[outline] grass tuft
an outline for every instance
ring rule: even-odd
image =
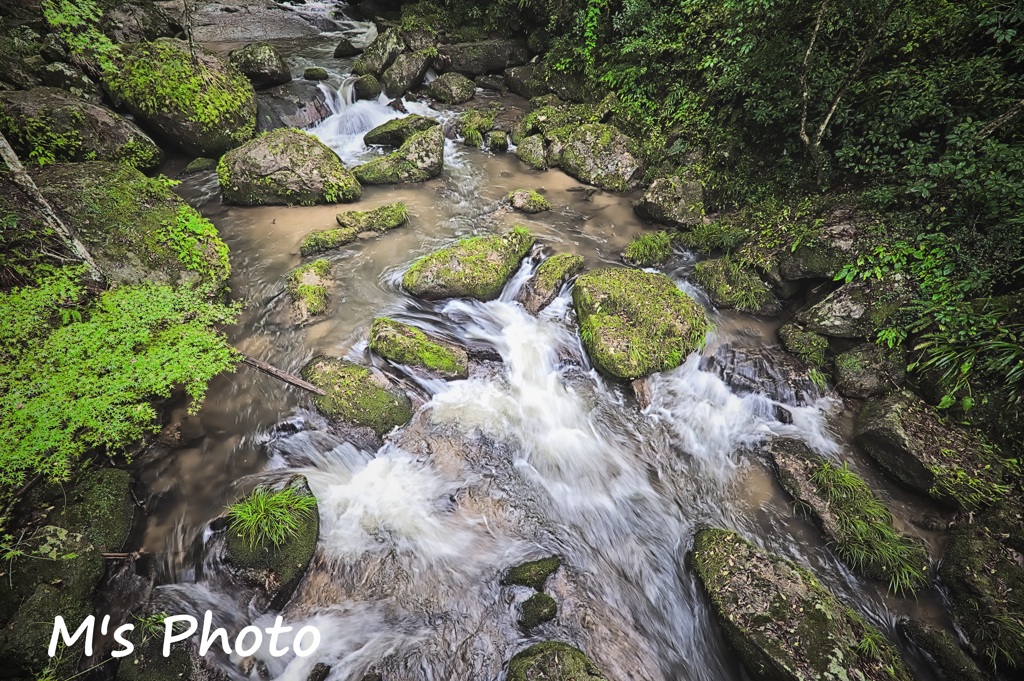
[[[228,515],[231,531],[239,535],[247,546],[252,549],[262,545],[279,546],[289,539],[297,535],[303,521],[308,520],[317,507],[315,496],[304,494],[292,487],[277,491],[258,486],[251,494],[229,507]]]

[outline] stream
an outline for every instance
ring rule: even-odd
[[[589,268],[621,264],[620,252],[645,226],[630,208],[633,196],[594,191],[559,171],[532,172],[512,154],[495,155],[448,140],[442,177],[421,184],[365,187],[362,200],[351,206],[239,208],[221,205],[213,171],[185,176],[178,190],[216,224],[232,253],[231,297],[247,305],[228,337],[237,348],[294,373],[321,353],[372,365],[400,380],[419,408],[411,424],[391,434],[377,452],[341,438],[314,409],[309,395],[247,368],[214,380],[199,417],[206,437],[159,459],[137,461],[151,513],[139,545],[159,556],[157,599],[169,613],[214,611],[216,623],[235,631],[248,624],[269,625],[274,617],[250,610],[214,550],[211,524],[233,500],[257,484],[303,473],[320,503],[321,533],[319,551],[283,615],[291,626],[315,625],[324,638],[313,657],[259,657],[272,679],[304,681],[316,662],[329,664],[332,680],[360,679],[372,669],[389,681],[500,680],[509,657],[536,640],[567,640],[587,652],[610,679],[725,681],[747,677],[717,629],[709,603],[684,561],[697,528],[710,525],[735,529],[756,543],[810,568],[826,585],[895,641],[920,679],[934,678],[896,631],[896,619],[907,614],[948,628],[941,596],[934,588],[906,598],[887,595],[884,585],[853,575],[821,539],[813,523],[797,514],[757,449],[775,435],[801,438],[821,454],[850,462],[891,505],[899,528],[925,540],[933,557],[940,555],[940,538],[909,523],[929,509],[882,478],[850,444],[851,412],[838,396],[818,393],[779,348],[774,331],[782,322],[711,309],[704,294],[687,279],[695,257],[679,251],[664,271],[708,308],[714,327],[704,352],[649,380],[651,404],[640,406],[629,387],[596,374],[580,345],[568,287],[536,318],[514,302],[515,294],[544,257],[554,252],[579,253]],[[462,236],[503,231],[517,224],[529,228],[540,244],[496,301],[418,301],[401,291],[400,276],[415,259]],[[339,209],[366,210],[395,201],[406,201],[411,220],[399,229],[329,253],[333,283],[328,313],[305,325],[294,325],[283,290],[286,273],[301,263],[297,245],[310,230],[330,228]],[[310,130],[351,166],[379,152],[362,145],[362,134],[398,114],[383,100],[351,102],[350,61],[332,58],[340,32],[308,40],[275,42],[298,78],[309,64],[327,67],[331,116]],[[494,358],[475,362],[469,380],[445,382],[382,361],[367,351],[368,326],[380,314],[405,321]],[[562,566],[546,587],[559,603],[559,615],[526,638],[516,626],[517,606],[531,594],[526,588],[499,586],[502,573],[513,564],[554,554],[562,556]],[[514,214],[502,205],[503,196],[519,186],[541,190],[555,209],[535,216]],[[219,659],[216,664],[233,679],[246,679],[249,661]],[[407,101],[408,111],[448,119],[453,115],[423,101]],[[350,21],[343,34],[367,41],[373,26]],[[177,158],[163,171],[173,177],[185,162]],[[498,98],[479,91],[471,106]]]

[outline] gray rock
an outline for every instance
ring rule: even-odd
[[[379,98],[382,93],[382,88],[381,84],[376,77],[371,74],[366,74],[357,78],[353,85],[355,96],[357,100],[375,100]]]
[[[684,180],[677,175],[670,177],[655,179],[641,198],[633,203],[634,211],[643,218],[669,226],[695,225],[700,223],[703,217],[703,189],[701,183],[695,180]]]
[[[363,142],[369,146],[376,145],[397,147],[402,145],[414,135],[438,126],[438,121],[434,118],[413,114],[389,121],[372,129],[364,135]]]
[[[363,52],[362,48],[357,47],[347,38],[343,38],[336,47],[333,56],[336,58],[348,58],[356,56]]]
[[[257,90],[267,89],[278,85],[282,85],[291,81],[291,74],[277,50],[268,43],[262,42],[250,44],[245,47],[231,52],[229,58],[230,63],[240,70],[250,81]]]
[[[508,90],[526,99],[530,99],[550,93],[551,89],[544,78],[546,72],[542,64],[528,64],[507,69],[504,74],[504,82]]]
[[[536,314],[553,301],[566,282],[581,271],[585,265],[582,257],[575,254],[559,253],[545,260],[538,268],[536,272],[523,287],[517,299],[530,314]]]
[[[422,51],[411,53],[404,53],[397,56],[391,65],[383,72],[382,81],[383,89],[389,98],[401,97],[406,93],[419,87],[431,63],[432,58],[428,53]]]
[[[429,96],[438,101],[448,104],[461,104],[473,98],[476,88],[476,83],[457,72],[449,72],[441,75],[432,82],[428,89]]]
[[[835,378],[837,387],[844,396],[856,398],[864,398],[880,395],[903,383],[906,375],[906,363],[902,350],[898,348],[890,350],[874,343],[865,343],[837,356],[835,360]]]
[[[45,65],[37,71],[44,84],[48,86],[65,90],[76,96],[90,101],[95,104],[99,104],[102,100],[100,88],[80,69],[72,65],[60,62],[54,62]]]
[[[313,82],[302,80],[294,80],[286,84],[257,93],[257,120],[258,132],[267,132],[278,128],[287,127],[303,129],[308,128],[324,120],[332,114],[325,95]]]
[[[885,289],[867,282],[855,281],[841,286],[819,302],[798,312],[797,319],[809,330],[829,337],[842,338],[872,338],[884,326],[889,316],[901,307],[899,289],[893,287],[891,281]]]
[[[394,152],[356,167],[353,172],[360,182],[367,184],[387,184],[420,182],[439,176],[443,170],[444,136],[441,126],[435,125],[426,130],[413,134]]]
[[[375,40],[364,51],[361,58],[363,72],[371,74],[380,78],[384,72],[405,49],[405,45],[400,33],[397,29],[390,28],[379,34]]]
[[[560,167],[568,174],[583,182],[614,191],[625,192],[637,188],[643,177],[643,163],[634,142],[611,125],[589,124],[581,126],[572,132],[561,155]]]
[[[161,37],[173,37],[177,31],[174,23],[168,14],[148,0],[133,0],[129,2],[119,2],[104,6],[102,19],[100,23],[101,31],[115,43],[126,43],[151,41]]]
[[[516,148],[516,154],[518,158],[532,168],[539,170],[545,170],[547,167],[545,152],[544,139],[542,135],[536,134],[521,140]]]
[[[276,39],[312,37],[321,34],[321,29],[290,7],[270,1],[252,0],[219,0],[219,2],[208,2],[196,3],[193,18],[193,37],[197,43],[248,43]],[[174,6],[176,13],[172,17],[178,25],[184,25],[181,4],[177,2]]]
[[[529,53],[525,45],[514,39],[492,39],[477,42],[443,45],[438,48],[439,56],[437,60],[438,69],[442,71],[456,71],[471,78],[488,72],[502,72],[509,67],[525,64],[529,58]]]

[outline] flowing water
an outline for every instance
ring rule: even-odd
[[[284,613],[290,625],[317,625],[324,638],[314,657],[260,658],[272,678],[302,681],[317,661],[329,663],[333,680],[357,679],[373,668],[389,680],[500,679],[507,659],[534,640],[564,639],[585,649],[611,679],[744,679],[744,673],[725,645],[684,558],[696,529],[707,524],[732,528],[764,546],[812,568],[825,583],[899,643],[893,621],[906,613],[945,625],[938,593],[925,592],[917,600],[889,597],[883,586],[853,576],[824,544],[810,522],[796,515],[758,454],[759,443],[776,434],[800,438],[825,455],[849,461],[887,497],[904,526],[921,508],[872,472],[848,445],[849,419],[839,399],[819,394],[791,372],[773,337],[777,323],[708,309],[716,326],[703,353],[650,380],[651,404],[642,408],[627,386],[608,381],[594,372],[581,348],[567,290],[536,318],[512,300],[541,259],[555,250],[580,253],[590,267],[616,263],[630,238],[643,230],[626,196],[595,192],[558,172],[529,172],[512,154],[495,155],[447,142],[443,177],[422,184],[365,188],[358,210],[405,200],[411,216],[407,226],[329,254],[333,277],[329,313],[307,325],[295,325],[283,292],[285,275],[301,262],[297,245],[306,232],[331,226],[338,207],[222,207],[212,173],[186,177],[180,191],[216,223],[233,254],[232,296],[246,302],[246,312],[228,334],[238,348],[294,372],[315,355],[328,354],[373,364],[404,383],[419,408],[412,423],[389,436],[378,451],[344,439],[313,411],[309,395],[246,368],[214,381],[200,415],[206,434],[199,444],[139,462],[152,513],[141,544],[161,557],[157,600],[169,612],[215,610],[217,622],[234,630],[274,619],[256,610],[219,560],[218,533],[209,527],[229,502],[258,483],[302,472],[319,501],[322,537],[315,561]],[[463,235],[503,231],[515,223],[528,227],[541,243],[496,301],[418,302],[400,291],[400,275],[415,258]],[[338,34],[281,47],[297,74],[310,63],[329,67],[332,116],[311,130],[351,165],[377,152],[362,145],[362,133],[399,114],[382,102],[350,102],[346,61],[330,59]],[[367,351],[366,336],[373,317],[385,314],[460,342],[482,355],[468,380],[445,382],[381,362]],[[530,590],[498,585],[508,566],[551,554],[563,556],[563,567],[547,584],[560,606],[557,618],[526,637],[516,628],[517,608]],[[541,188],[555,210],[532,217],[509,213],[500,199],[518,186]],[[683,290],[706,303],[702,293],[686,280],[693,256],[680,252],[669,272]],[[409,101],[408,110],[445,119],[452,114]],[[239,660],[218,661],[231,678],[246,678]],[[347,34],[364,37],[368,26],[352,23]],[[936,555],[938,538],[924,535]]]

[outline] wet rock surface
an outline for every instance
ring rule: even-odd
[[[359,181],[368,184],[393,184],[425,181],[441,175],[444,164],[444,135],[441,127],[436,125],[424,131],[412,134],[396,151],[353,168],[353,173]]]
[[[327,357],[318,357],[310,361],[301,371],[302,377],[327,392],[327,396],[319,396],[315,399],[318,410],[328,418],[355,425],[369,428],[379,435],[383,435],[395,427],[408,423],[412,416],[412,405],[407,395],[392,385],[382,376],[365,367],[339,359]]]
[[[574,254],[560,253],[552,256],[541,263],[533,277],[528,280],[517,299],[530,313],[535,314],[552,302],[566,282],[581,271],[584,266],[584,258]]]
[[[637,214],[643,218],[669,226],[695,225],[702,221],[703,214],[703,189],[699,182],[692,180],[685,180],[677,176],[654,179],[640,199],[633,203],[633,207]]]
[[[280,55],[274,47],[268,43],[261,42],[250,44],[243,48],[231,52],[229,57],[230,63],[240,70],[250,81],[255,89],[260,90],[287,83],[291,81],[291,74]]]
[[[621,192],[629,191],[638,187],[643,177],[643,164],[635,142],[612,126],[597,124],[587,124],[573,131],[569,136],[561,153],[559,166],[572,177],[604,189]]]
[[[374,320],[370,330],[369,343],[371,350],[383,357],[398,364],[422,368],[445,379],[456,379],[467,378],[469,360],[465,349],[457,345],[426,333],[416,327],[383,317],[379,317]]]

